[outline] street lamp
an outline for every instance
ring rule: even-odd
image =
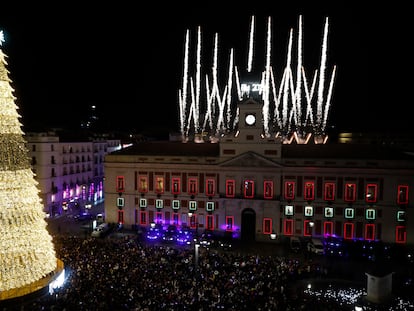
[[[270,238],[271,240],[275,240],[277,237],[277,235],[274,230],[273,230],[271,234],[270,233]]]

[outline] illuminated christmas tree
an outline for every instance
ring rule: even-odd
[[[17,291],[44,278],[56,269],[57,261],[52,238],[47,229],[46,215],[43,210],[43,205],[39,194],[38,183],[35,179],[32,171],[18,112],[8,74],[6,57],[1,48],[4,38],[3,32],[0,30],[0,295],[11,290]],[[28,291],[21,290],[23,293]]]

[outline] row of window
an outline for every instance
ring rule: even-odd
[[[136,210],[135,221],[138,225],[146,226],[152,223],[167,224],[172,224],[180,226],[185,224],[194,229],[201,227],[208,230],[213,230],[218,228],[218,215],[213,215],[191,214],[191,216],[185,213],[180,214],[175,212],[171,213],[168,212]],[[323,236],[332,236],[336,235],[334,231],[334,224],[338,229],[338,224],[342,226],[343,234],[343,239],[352,239],[356,238],[356,234],[355,223],[351,222],[345,222],[345,223],[329,221],[322,222],[323,232]],[[363,226],[363,238],[366,240],[376,240],[376,231],[377,225],[373,223],[365,223],[367,224],[358,223],[358,226]],[[293,219],[283,219],[283,234],[286,236],[291,236],[295,234],[295,223]],[[402,225],[395,226],[395,239],[396,243],[406,243],[406,227]],[[269,235],[273,232],[273,222],[272,218],[264,218],[262,224],[262,230],[263,234]],[[222,229],[233,232],[238,230],[234,222],[234,216],[225,216],[225,223]],[[303,236],[312,236],[314,229],[314,223],[310,220],[303,220]],[[118,219],[119,223],[123,223],[124,215],[124,210],[118,211]]]
[[[190,211],[196,211],[198,207],[198,202],[193,200],[189,200],[191,201],[188,201],[188,205],[186,205]],[[181,205],[182,205],[181,200],[177,200],[173,199],[175,200],[171,200],[171,206],[173,210],[176,210],[180,209]],[[215,202],[206,202],[205,206],[206,210],[207,211],[211,212],[215,210]],[[163,199],[156,199],[154,204],[157,209],[161,209],[164,208],[164,203],[165,203]],[[118,197],[117,200],[116,204],[118,208],[121,208],[125,206],[125,199],[122,197]],[[144,208],[148,207],[148,200],[145,198],[140,198],[139,201],[139,207]],[[169,206],[170,202],[168,202]]]
[[[368,183],[365,187],[365,203],[376,203],[378,200],[378,184],[374,183]],[[346,183],[344,186],[344,201],[349,202],[355,202],[357,198],[357,183]],[[336,184],[332,182],[326,182],[323,186],[323,197],[325,201],[334,201],[336,196]],[[296,181],[285,181],[283,194],[284,200],[294,200],[296,193]],[[241,192],[244,198],[254,198],[255,194],[255,180],[244,180]],[[313,201],[315,198],[315,181],[305,181],[303,197],[305,201]],[[408,196],[409,190],[408,185],[398,185],[397,194],[397,204],[403,205],[408,203]],[[264,199],[273,199],[275,195],[274,190],[274,182],[271,180],[265,180],[263,183],[263,195]],[[208,196],[214,196],[216,193],[216,180],[208,177],[205,181],[205,194]],[[165,181],[163,176],[156,176],[154,179],[154,193],[161,194],[165,192]],[[198,183],[198,178],[192,178],[188,178],[187,193],[191,195],[197,195],[199,190]],[[226,191],[225,196],[230,198],[236,196],[236,181],[229,178],[226,182]],[[139,176],[138,181],[138,192],[146,194],[149,190],[148,176]],[[171,180],[171,193],[177,195],[182,193],[181,184],[181,178],[174,176]],[[125,192],[125,181],[124,176],[117,176],[116,185],[116,192]]]

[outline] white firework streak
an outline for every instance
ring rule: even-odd
[[[323,121],[322,126],[322,132],[324,132],[326,127],[327,119],[330,106],[331,98],[332,94],[333,84],[335,78],[336,72],[336,66],[334,66],[333,69],[330,82],[325,108]]]
[[[200,85],[201,65],[201,29],[202,28],[198,27],[197,46],[197,56],[196,77],[196,84],[195,105],[195,110],[196,114],[195,115],[195,125],[196,131],[199,130],[199,117],[200,113],[199,109],[200,93]]]
[[[180,111],[181,129],[182,135],[184,135],[185,123],[186,112],[187,98],[187,94],[188,72],[188,62],[189,56],[188,58],[189,50],[189,30],[187,29],[185,38],[184,57],[183,82],[181,95],[182,95],[180,102]]]
[[[233,57],[234,59],[233,53],[233,49],[230,50],[229,63],[228,81],[227,84],[228,89],[227,96],[227,114],[226,123],[227,127],[230,127],[231,117],[231,99],[232,87],[233,69],[234,65],[233,64]]]
[[[311,91],[309,93],[309,90],[306,76],[304,68],[302,68],[303,82],[305,93],[307,104],[305,123],[306,124],[308,124],[308,121],[311,125],[313,129],[314,125],[314,121],[312,105],[312,100],[316,84],[318,71],[316,69],[311,87]]]
[[[248,64],[247,71],[251,73],[253,60],[254,54],[253,56],[254,50],[254,42],[255,24],[255,18],[254,14],[251,18],[250,32],[249,39],[249,45],[248,60]]]
[[[282,127],[279,110],[280,108],[280,99],[279,101],[281,94],[281,87],[279,90],[279,95],[277,89],[272,66],[270,71],[271,83],[272,93],[273,95],[275,108],[274,109],[274,114],[273,118],[274,118],[273,122],[277,124],[280,129]]]
[[[227,87],[226,85],[223,96],[221,98],[220,94],[216,94],[217,98],[218,106],[219,107],[218,118],[216,128],[216,134],[217,134],[221,133],[219,132],[225,129],[224,122],[224,112],[225,100],[227,92]],[[222,99],[223,97],[223,101]]]
[[[291,29],[289,37],[286,66],[285,69],[286,73],[285,78],[286,79],[282,80],[283,86],[283,116],[283,127],[286,127],[288,123],[288,115],[289,107],[288,109],[289,84],[289,80],[291,68],[291,60],[292,40],[292,29]]]
[[[301,75],[302,65],[302,17],[300,14],[299,18],[299,22],[298,41],[297,53],[298,53],[296,80],[296,89],[295,93],[296,105],[296,109],[297,119],[300,123],[302,119],[301,96],[302,98],[301,92],[302,78],[301,80],[302,74]]]
[[[321,61],[319,73],[318,97],[317,104],[317,122],[318,126],[320,126],[322,121],[323,110],[324,94],[324,82],[325,78],[326,60],[327,45],[328,25],[328,18],[326,18],[326,22],[325,23],[323,40],[321,57]]]
[[[264,81],[264,87],[262,84],[263,96],[264,102],[262,110],[263,112],[263,119],[264,131],[266,136],[269,136],[269,89],[270,87],[269,82],[270,78],[271,54],[271,19],[269,16],[268,21],[267,33],[266,56],[266,69]]]
[[[235,66],[235,70],[234,68],[236,83],[238,99],[241,101],[242,99],[242,94],[240,82],[238,70],[238,68],[239,67]]]
[[[212,91],[210,90],[209,83],[208,75],[206,75],[206,90],[207,102],[206,106],[207,110],[203,123],[203,127],[202,131],[204,132],[206,128],[207,120],[209,123],[209,129],[211,130],[213,129],[212,110]]]

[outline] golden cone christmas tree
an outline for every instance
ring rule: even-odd
[[[20,288],[39,280],[55,270],[57,261],[52,238],[47,229],[46,215],[43,209],[43,205],[39,194],[38,183],[35,179],[32,171],[18,112],[8,74],[6,57],[1,48],[1,44],[4,40],[3,34],[0,30],[0,292]]]

